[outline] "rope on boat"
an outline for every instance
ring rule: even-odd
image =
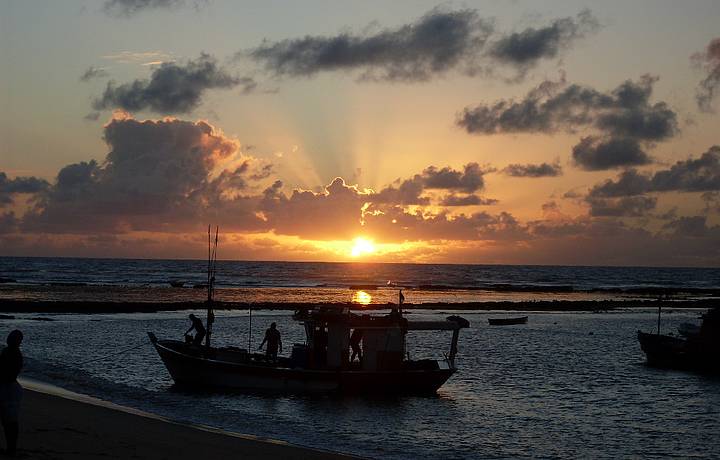
[[[147,345],[146,341],[144,339],[141,343],[135,346],[125,349],[109,354],[103,356],[78,363],[78,365],[84,365],[93,362],[98,361],[124,353]]]

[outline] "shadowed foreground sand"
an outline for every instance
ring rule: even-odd
[[[207,429],[193,427],[156,419],[33,391],[25,388],[23,398],[20,433],[17,458],[46,459],[164,459],[172,460],[189,459],[268,459],[272,458],[291,459],[318,459],[351,458],[345,456],[288,445],[277,441],[256,440],[251,437],[229,435]]]

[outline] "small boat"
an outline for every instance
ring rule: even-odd
[[[169,282],[170,286],[176,288],[183,288],[185,284],[185,282],[184,281],[176,280],[172,280],[170,281]]]
[[[498,318],[488,318],[489,325],[509,325],[526,324],[528,320],[528,316],[524,316],[520,317]]]
[[[642,351],[645,353],[648,366],[684,370],[715,374],[720,373],[720,307],[716,307],[704,314],[702,324],[697,332],[691,330],[686,326],[682,328],[685,333],[682,337],[660,334],[659,327],[657,333],[646,333],[641,331],[637,332]]]
[[[405,318],[402,311],[403,296],[399,294],[399,304],[387,315],[352,313],[348,308],[322,307],[310,310],[301,308],[292,317],[305,328],[306,343],[293,344],[291,356],[274,358],[269,355],[249,352],[252,345],[248,339],[248,349],[231,346],[211,346],[210,341],[214,316],[212,308],[217,240],[217,229],[215,249],[209,252],[208,274],[207,331],[204,344],[194,344],[187,340],[158,339],[153,332],[148,333],[151,342],[176,384],[181,386],[260,391],[419,394],[433,394],[457,371],[455,359],[458,351],[459,330],[469,327],[469,322],[462,317],[452,316],[440,321],[411,321]],[[413,331],[452,331],[449,353],[440,359],[411,359],[406,347],[406,337]],[[349,353],[351,337],[358,337],[362,348],[361,359],[353,362]]]

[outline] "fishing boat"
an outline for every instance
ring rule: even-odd
[[[648,366],[684,370],[695,371],[703,373],[720,373],[720,307],[715,307],[703,315],[703,321],[697,333],[684,334],[680,337],[660,334],[660,309],[658,313],[658,329],[656,333],[637,332],[639,342],[642,350],[645,354]]]
[[[528,320],[528,316],[524,316],[520,317],[498,318],[488,318],[489,325],[509,325],[526,324]]]
[[[410,321],[403,314],[401,301],[388,315],[352,313],[349,308],[326,307],[311,309],[297,309],[292,318],[304,328],[306,340],[301,344],[295,344],[289,357],[276,357],[250,352],[250,342],[247,349],[233,346],[214,347],[210,341],[214,316],[212,309],[217,242],[209,257],[208,272],[208,327],[204,344],[194,344],[187,340],[158,339],[152,331],[148,333],[150,340],[176,384],[187,387],[204,387],[260,391],[419,394],[433,394],[457,371],[456,360],[460,330],[469,327],[469,322],[460,316],[451,316],[439,321]],[[450,331],[451,335],[449,352],[442,359],[411,359],[406,347],[407,336],[414,331]],[[353,336],[359,336],[362,352],[360,361],[350,360],[350,341]]]

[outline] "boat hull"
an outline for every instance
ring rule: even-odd
[[[176,384],[183,386],[262,391],[327,393],[328,392],[353,393],[424,394],[434,394],[456,370],[453,368],[422,370],[372,371],[350,370],[317,370],[282,367],[270,364],[232,362],[208,358],[184,352],[178,342],[153,340],[151,335],[151,341]]]
[[[509,325],[526,324],[528,320],[527,315],[522,317],[506,318],[488,318],[489,325]]]
[[[716,349],[705,346],[702,343],[665,335],[645,333],[638,331],[638,338],[642,350],[646,356],[648,365],[653,367],[694,371],[704,373],[720,374],[720,352]]]

